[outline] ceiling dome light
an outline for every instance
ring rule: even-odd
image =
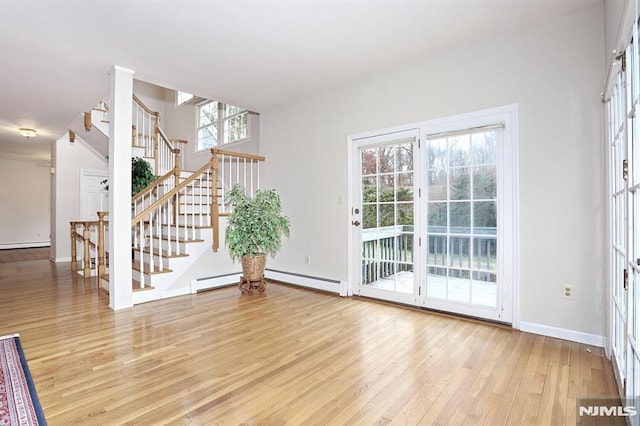
[[[37,132],[36,131],[36,130],[28,128],[20,128],[19,131],[21,135],[27,138],[35,137]]]

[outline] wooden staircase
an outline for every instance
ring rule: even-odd
[[[131,242],[133,279],[132,284],[134,304],[184,294],[186,289],[171,287],[206,250],[218,251],[219,246],[219,217],[228,214],[223,202],[225,192],[238,183],[243,186],[251,193],[259,187],[259,163],[264,161],[264,157],[215,149],[211,149],[211,159],[196,172],[181,171],[180,150],[173,145],[187,142],[168,138],[159,126],[159,114],[149,110],[134,95],[134,103],[139,105],[139,114],[146,114],[146,118],[135,117],[132,133],[132,145],[134,149],[140,149],[156,171],[165,172],[145,189],[131,198],[132,211]],[[95,264],[99,288],[108,291],[110,279],[106,262],[108,241],[108,220],[96,225],[96,234],[104,237],[92,243],[94,248],[84,249],[84,252],[95,250],[95,256],[82,262]],[[80,268],[76,270],[83,270],[86,276],[86,267]],[[149,127],[153,129],[153,133],[148,132]],[[142,126],[147,130],[138,131]],[[105,254],[99,257],[101,250]]]

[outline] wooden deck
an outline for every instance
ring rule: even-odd
[[[55,264],[45,260],[0,264],[0,334],[19,333],[49,425],[90,424],[186,424],[327,425],[356,424],[575,425],[576,398],[617,395],[610,365],[600,348],[519,332],[507,328],[355,298],[343,298],[269,282],[265,295],[243,296],[233,287],[146,304],[116,312],[109,310],[106,295],[70,272],[69,263]]]

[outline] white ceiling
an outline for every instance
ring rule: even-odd
[[[204,97],[230,102],[259,112],[280,103],[288,102],[416,60],[423,60],[431,54],[475,41],[602,0],[237,0],[107,0],[0,0],[0,156],[48,159],[50,142],[60,137],[78,114],[94,105],[108,94],[108,71],[115,64],[135,70],[135,78],[166,87],[184,90]],[[37,138],[26,140],[17,134],[18,127],[33,127],[39,131]]]

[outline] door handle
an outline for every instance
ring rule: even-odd
[[[356,220],[352,222],[353,225],[357,227],[358,226],[361,224],[358,220]]]

